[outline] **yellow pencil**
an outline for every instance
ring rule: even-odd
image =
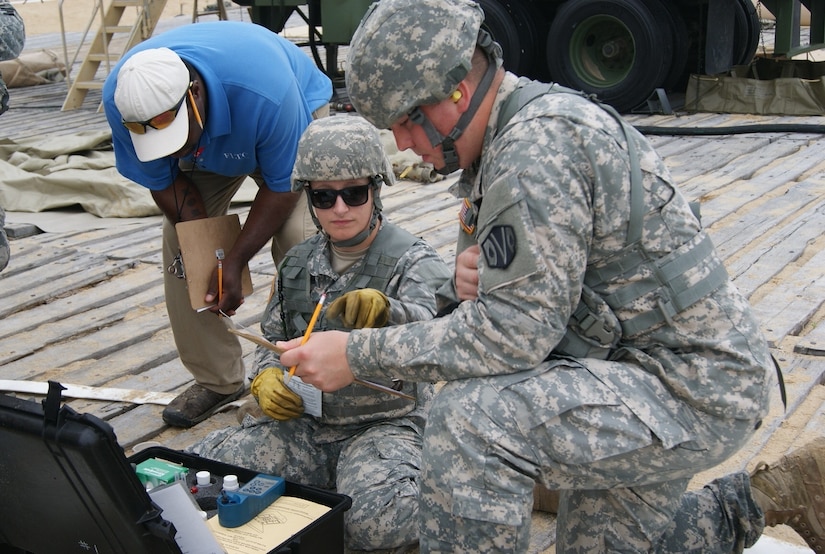
[[[301,342],[301,346],[306,343],[316,323],[325,300],[326,295],[324,292],[320,297],[315,309]],[[296,366],[292,366],[284,380],[284,384],[288,383],[291,378],[294,374]]]
[[[223,283],[222,284],[223,269],[222,262],[224,258],[224,249],[216,249],[217,267],[218,289],[217,304],[219,304],[222,297],[222,293]]]

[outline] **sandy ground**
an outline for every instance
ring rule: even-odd
[[[96,4],[95,0],[26,0],[25,2],[11,1],[25,22],[27,36],[51,33],[59,33],[61,29],[61,11],[65,32],[83,32],[93,17],[101,17],[93,11]],[[168,0],[161,18],[186,17],[192,19],[195,0]],[[121,23],[130,23],[136,16],[136,10],[127,10]],[[208,4],[216,5],[216,0],[198,0],[198,7],[202,12]],[[236,4],[227,5],[227,10],[234,10],[245,9]],[[95,24],[91,29],[97,29]]]

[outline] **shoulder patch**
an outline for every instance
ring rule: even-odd
[[[502,225],[498,226],[494,226],[481,244],[481,249],[483,253],[488,267],[492,268],[503,269],[508,267],[512,262],[515,257],[517,249],[517,243],[516,234],[512,226],[508,225]]]
[[[478,215],[478,209],[476,205],[470,202],[468,198],[464,197],[459,214],[459,219],[461,226],[465,233],[473,235],[476,229],[476,223]]]

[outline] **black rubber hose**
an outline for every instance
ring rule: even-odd
[[[645,135],[701,136],[710,135],[724,135],[754,133],[796,133],[825,134],[825,125],[787,124],[754,124],[752,125],[742,125],[718,127],[683,127],[633,126],[640,132]]]

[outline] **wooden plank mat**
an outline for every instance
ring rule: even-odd
[[[825,356],[825,321],[820,321],[813,330],[805,334],[794,346],[794,352],[805,354],[812,356]]]
[[[718,246],[720,253],[723,257],[730,255],[726,263],[730,274],[741,291],[749,298],[756,289],[766,284],[779,273],[802,257],[808,245],[821,236],[822,230],[825,225],[825,201],[819,201],[820,195],[801,194],[798,203],[790,198],[801,190],[800,186],[783,198],[790,210],[795,206],[798,213],[797,217],[782,225],[776,223],[776,218],[770,218],[764,211],[755,214],[759,220],[751,225],[743,220],[741,231],[730,238],[742,238],[742,241],[729,240]],[[754,248],[746,248],[754,237],[760,239]]]
[[[754,304],[754,311],[762,323],[762,328],[771,347],[778,347],[787,335],[797,335],[825,303],[825,251],[820,251],[804,264],[792,270],[786,269],[781,283]]]

